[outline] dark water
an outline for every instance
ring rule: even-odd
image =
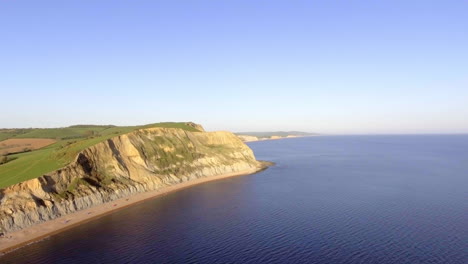
[[[125,209],[0,257],[0,263],[395,263],[468,263],[468,136],[345,136],[302,138],[250,143],[258,158],[277,162],[276,166],[255,175],[227,179],[200,185]]]

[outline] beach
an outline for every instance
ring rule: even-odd
[[[253,174],[266,168],[266,166],[243,171],[198,179],[181,183],[163,188],[158,190],[137,194],[119,199],[70,214],[48,221],[17,231],[5,234],[5,237],[0,238],[0,253],[5,253],[47,237],[78,225],[85,223],[102,216],[143,201],[165,195],[169,193],[203,183],[226,178]]]

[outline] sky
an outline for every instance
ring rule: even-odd
[[[260,131],[294,130],[333,134],[468,133],[468,1],[395,0],[381,1],[298,1],[294,0],[170,1],[94,1],[0,0],[0,127],[58,127],[81,124],[135,125],[166,121],[193,121],[202,124],[207,130]]]

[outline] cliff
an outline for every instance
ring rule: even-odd
[[[234,133],[239,137],[245,142],[249,142],[263,140],[276,139],[291,138],[300,137],[313,136],[317,136],[320,134],[314,133],[295,131],[277,131],[275,132],[242,132]]]
[[[259,138],[255,136],[243,135],[237,135],[241,140],[245,142],[258,141],[259,139]]]
[[[42,176],[38,178],[26,181],[0,190],[0,232],[6,233],[22,229],[26,227],[100,204],[138,193],[160,189],[169,186],[199,178],[229,173],[258,170],[264,166],[256,160],[251,149],[247,146],[236,136],[229,132],[192,132],[175,128],[149,128],[139,130],[112,138],[81,151],[77,156],[74,162],[65,167]]]

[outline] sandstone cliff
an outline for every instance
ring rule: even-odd
[[[241,140],[245,142],[258,141],[259,139],[259,138],[255,136],[243,135],[237,135]]]
[[[107,140],[82,151],[77,156],[75,161],[63,168],[35,179],[26,181],[0,190],[0,231],[5,233],[17,230],[70,213],[137,193],[160,189],[168,186],[198,178],[262,168],[260,163],[256,161],[252,151],[236,136],[229,132],[189,132],[181,129],[163,128],[149,128],[139,130]]]

